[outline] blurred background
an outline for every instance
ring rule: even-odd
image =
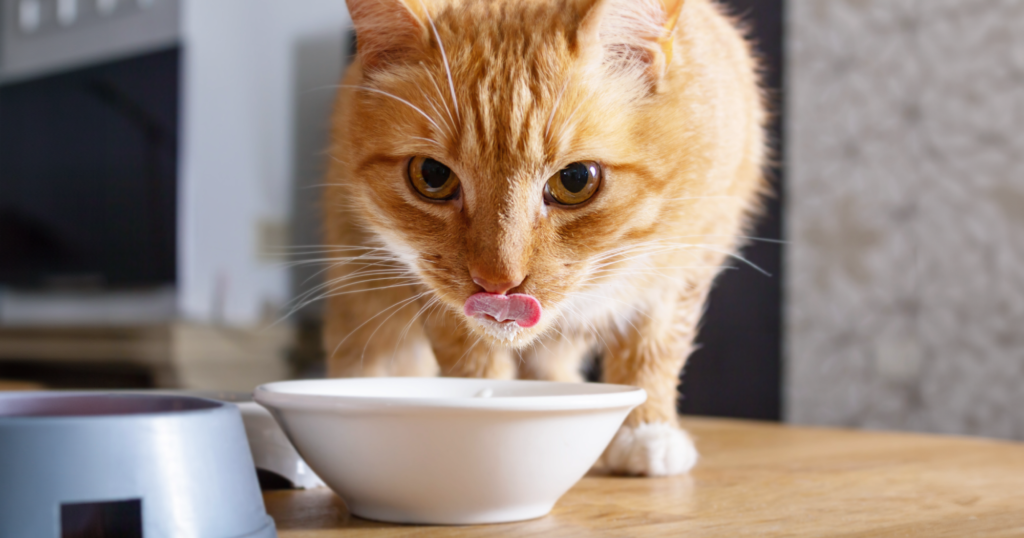
[[[318,267],[288,265],[289,246],[320,244],[318,202],[334,87],[354,49],[354,35],[342,0],[0,0],[0,388],[183,388],[245,391],[266,380],[323,376],[319,304],[289,312],[294,297],[318,283]],[[775,117],[771,130],[778,164],[771,172],[776,191],[745,255],[771,277],[739,264],[718,280],[699,338],[701,346],[682,375],[682,412],[844,426],[1024,437],[1024,263],[1024,13],[1024,3],[1011,0],[735,0],[724,3],[745,22],[757,44]]]
[[[0,378],[55,387],[182,387],[200,389],[251,390],[255,384],[292,375],[303,367],[304,328],[317,320],[315,308],[279,322],[304,275],[293,274],[286,264],[288,244],[319,244],[316,197],[321,173],[331,102],[350,48],[351,27],[343,0],[2,0],[0,32]]]

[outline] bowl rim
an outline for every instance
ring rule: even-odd
[[[582,383],[526,380],[494,380],[471,378],[374,377],[370,378],[345,378],[281,381],[260,385],[254,391],[253,395],[256,402],[268,408],[286,410],[383,411],[387,412],[429,410],[494,411],[535,412],[600,410],[634,407],[646,401],[648,395],[644,389],[625,385],[594,383],[587,384],[614,390],[584,394],[474,398],[460,397],[416,397],[362,396],[297,393],[286,390],[297,386],[353,384],[368,380],[406,383],[410,380],[445,383],[504,384],[519,384],[523,383],[578,386]]]
[[[129,404],[138,401],[176,400],[200,406],[181,409],[127,410],[116,412],[91,413],[63,412],[12,414],[0,414],[0,424],[7,425],[68,422],[86,424],[94,422],[115,421],[142,421],[158,419],[189,417],[223,412],[231,404],[219,400],[183,394],[175,394],[171,391],[117,390],[52,390],[5,392],[0,393],[0,400],[82,400],[95,399],[117,401]]]

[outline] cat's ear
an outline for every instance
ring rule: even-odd
[[[674,31],[686,0],[580,0],[582,17],[577,32],[577,40],[584,61],[642,73],[657,88],[664,77],[672,58]]]
[[[419,50],[425,45],[427,38],[426,14],[424,5],[421,0],[345,0],[356,31],[357,43],[357,51],[364,69],[374,69],[402,61]]]

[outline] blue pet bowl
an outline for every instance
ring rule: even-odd
[[[275,522],[266,514],[239,410],[231,404],[186,396],[58,392],[0,393],[0,536],[62,538],[82,536],[236,538],[276,538]]]

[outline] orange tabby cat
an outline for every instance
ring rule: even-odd
[[[345,75],[334,120],[332,162],[325,199],[327,241],[340,257],[329,271],[326,340],[331,376],[429,375],[580,380],[580,360],[596,348],[602,355],[604,381],[644,387],[650,398],[629,417],[604,455],[604,464],[618,472],[659,476],[686,472],[697,460],[693,443],[676,424],[677,377],[689,353],[708,290],[725,257],[733,252],[763,189],[764,113],[751,49],[728,18],[709,0],[347,0],[358,36],[358,59]]]

